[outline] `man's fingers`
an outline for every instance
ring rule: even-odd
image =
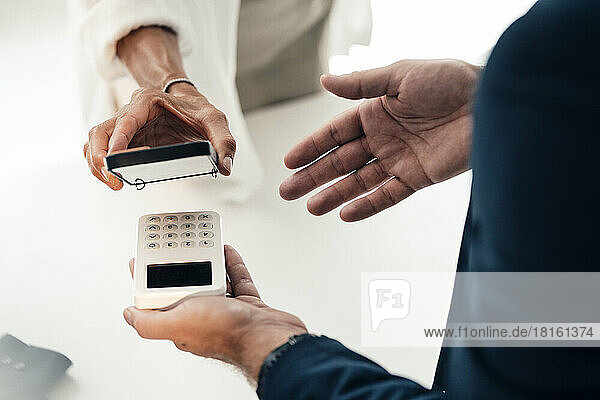
[[[366,138],[363,136],[339,147],[317,161],[288,177],[280,186],[280,194],[283,199],[288,200],[294,200],[306,194],[320,186],[332,180],[349,173],[365,165],[373,157],[367,149]]]
[[[232,247],[228,245],[225,245],[226,270],[231,282],[230,286],[231,286],[232,293],[235,297],[242,296],[252,296],[260,299],[259,293],[253,282],[249,273],[239,253]]]
[[[328,74],[321,76],[321,83],[325,89],[332,93],[341,97],[352,99],[369,98],[386,95],[393,96],[397,96],[400,83],[402,79],[411,69],[413,62],[409,60],[405,60],[384,67],[368,70],[351,72],[353,73],[337,76]]]
[[[374,160],[363,167],[359,169],[310,198],[307,203],[307,207],[310,213],[314,215],[322,215],[327,213],[362,194],[366,193],[387,180],[389,176],[384,170],[378,160]]]
[[[180,313],[176,307],[168,311],[146,310],[141,310],[134,307],[129,307],[123,311],[124,317],[128,324],[132,326],[138,333],[142,337],[148,339],[165,339],[174,340],[181,333],[179,324],[181,317]]]
[[[414,190],[396,178],[391,178],[373,192],[350,203],[340,210],[340,216],[343,221],[348,222],[358,221],[367,218],[396,204],[414,193]]]
[[[207,118],[203,125],[208,139],[210,141],[218,155],[218,167],[220,173],[227,176],[230,175],[236,150],[236,142],[231,133],[230,132],[228,123],[225,114],[215,108],[210,117]]]
[[[362,127],[357,106],[342,113],[335,117],[327,124],[305,138],[288,151],[284,159],[285,165],[291,169],[295,169],[307,165],[332,149],[363,135]]]

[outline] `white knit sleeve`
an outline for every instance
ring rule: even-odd
[[[194,46],[193,22],[188,2],[184,0],[100,0],[89,8],[79,27],[80,38],[87,56],[103,78],[110,80],[126,74],[127,70],[116,54],[116,43],[130,32],[143,26],[159,25],[170,28],[177,34],[180,50],[183,56],[188,55]]]

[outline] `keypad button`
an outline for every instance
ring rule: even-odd
[[[195,233],[187,231],[188,232],[183,232],[181,235],[182,239],[183,238],[189,239],[195,237]]]
[[[182,229],[191,230],[195,229],[195,225],[191,223],[185,223],[181,225],[181,227]]]
[[[210,238],[214,237],[214,236],[213,232],[209,231],[202,231],[199,233],[199,237],[204,238]]]
[[[164,222],[167,223],[171,223],[176,222],[178,221],[178,217],[174,215],[169,215],[164,217]]]
[[[163,229],[166,230],[175,230],[177,229],[177,225],[175,224],[168,224],[164,225]]]
[[[177,243],[173,241],[169,241],[164,243],[163,248],[175,248],[177,247]]]
[[[195,219],[194,215],[190,214],[185,214],[187,215],[183,215],[181,218],[182,221],[190,222],[195,220]]]
[[[26,364],[22,362],[19,362],[14,365],[14,369],[18,371],[22,371],[26,368]]]
[[[157,249],[161,246],[157,243],[155,242],[151,242],[146,245],[146,248],[151,249]]]
[[[10,356],[6,355],[2,356],[0,356],[0,364],[7,365],[11,364],[12,360]]]
[[[157,216],[149,216],[146,221],[147,223],[154,224],[159,223],[161,220],[161,218]]]
[[[212,220],[212,215],[204,213],[200,213],[202,214],[199,214],[198,219],[200,221],[208,221]]]
[[[199,229],[211,229],[213,228],[213,224],[208,222],[203,223],[199,224]]]
[[[174,239],[178,237],[177,233],[172,232],[168,232],[163,235],[163,239]]]
[[[192,241],[183,241],[181,244],[182,247],[187,248],[191,248],[195,246],[195,243]]]
[[[200,242],[200,246],[203,247],[212,247],[214,246],[214,242],[211,240],[204,240]]]
[[[160,237],[161,236],[157,233],[148,233],[150,234],[146,235],[146,240],[158,240]]]
[[[146,231],[158,231],[160,230],[160,226],[158,225],[152,224],[154,225],[149,225],[146,227]]]

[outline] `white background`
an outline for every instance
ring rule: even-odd
[[[393,371],[430,385],[439,350],[412,348],[388,349],[360,348],[360,273],[370,271],[450,271],[454,270],[468,198],[468,174],[417,193],[398,206],[364,222],[345,225],[335,213],[319,218],[308,215],[304,200],[287,204],[276,195],[279,182],[288,174],[280,160],[287,148],[351,103],[321,94],[255,112],[247,117],[250,130],[266,169],[266,178],[259,193],[246,204],[221,204],[201,180],[160,185],[142,191],[111,192],[88,174],[81,150],[88,127],[81,127],[72,76],[69,28],[65,1],[2,1],[0,8],[0,177],[3,226],[0,232],[0,332],[8,332],[32,344],[59,350],[75,361],[66,378],[54,389],[50,399],[216,398],[229,399],[254,398],[253,389],[229,367],[177,351],[173,344],[143,341],[122,321],[121,310],[132,302],[126,261],[133,255],[136,218],[144,212],[195,209],[215,209],[223,215],[225,241],[236,246],[245,259],[265,300],[271,305],[298,314],[313,332],[327,334],[370,356]],[[531,5],[531,0],[456,1],[438,0],[373,0],[374,27],[371,46],[353,48],[349,56],[333,57],[329,66],[336,73],[382,65],[403,58],[454,57],[481,64],[504,28]]]

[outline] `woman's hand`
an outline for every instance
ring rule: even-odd
[[[211,104],[207,99],[192,86],[183,82],[173,84],[169,88],[169,93],[164,93],[160,90],[168,82],[175,78],[186,77],[176,35],[170,28],[155,26],[145,26],[131,32],[117,42],[117,55],[126,66],[141,88],[133,93],[130,103],[121,108],[114,117],[89,130],[89,140],[84,146],[84,153],[92,174],[114,190],[120,190],[124,184],[104,168],[104,159],[108,154],[132,148],[175,144],[190,141],[209,140],[217,152],[219,172],[224,175],[230,175],[237,144],[230,132],[225,115]]]
[[[472,132],[471,103],[480,68],[455,60],[405,60],[385,67],[341,76],[325,75],[321,80],[324,87],[333,94],[350,99],[372,98],[339,115],[291,149],[285,157],[285,165],[290,169],[303,168],[284,181],[280,187],[280,195],[287,200],[294,200],[325,184],[345,175],[342,179],[330,185],[309,199],[306,207],[312,214],[322,215],[351,200],[339,213],[343,221],[357,221],[371,216],[401,201],[417,190],[467,171]]]
[[[261,300],[258,292],[242,259],[235,249],[225,245],[226,270],[229,278],[228,293],[234,297],[191,297],[167,311],[143,310],[131,307],[124,310],[124,319],[144,338],[170,340],[181,350],[197,355],[221,360],[239,367],[248,378],[256,382],[261,367],[268,354],[285,342],[293,335],[307,333],[305,325],[296,317],[288,313],[270,308]],[[133,259],[129,266],[133,275]]]
[[[117,115],[91,129],[88,142],[84,146],[84,153],[92,174],[114,190],[120,190],[124,184],[105,170],[104,159],[108,154],[128,149],[147,146],[152,147],[201,140],[209,140],[217,151],[219,162],[218,168],[221,174],[230,175],[236,147],[235,141],[229,130],[227,119],[224,114],[213,106],[206,98],[190,85],[182,82],[171,87],[170,93],[164,93],[157,89],[138,89],[133,93],[130,103],[121,108]]]

